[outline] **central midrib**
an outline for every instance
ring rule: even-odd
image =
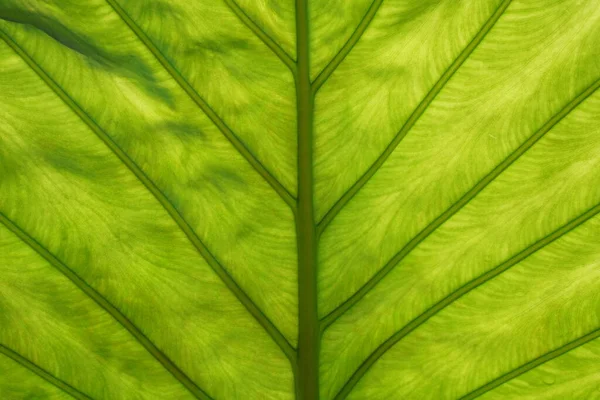
[[[314,218],[312,128],[313,130],[313,110],[314,96],[310,80],[309,61],[309,44],[307,0],[296,0],[297,73],[295,77],[296,86],[298,158],[298,198],[296,210],[296,219],[298,262],[298,316],[299,320],[297,365],[296,372],[296,394],[298,400],[317,400],[319,396],[318,371],[319,342],[320,338],[317,305],[317,273],[316,226]]]

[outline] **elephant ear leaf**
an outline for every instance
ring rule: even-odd
[[[600,396],[600,153],[600,8],[595,0],[259,0],[109,0],[71,1],[3,0],[0,11],[0,398],[61,400],[202,399],[392,400],[397,399],[592,399]]]

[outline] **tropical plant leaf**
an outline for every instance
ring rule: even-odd
[[[0,10],[0,399],[374,399],[600,399],[600,216],[600,8],[596,0],[176,0],[2,0]]]

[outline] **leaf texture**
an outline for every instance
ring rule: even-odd
[[[192,2],[157,0],[3,0],[0,11],[0,399],[96,400],[191,399],[405,400],[600,399],[600,215],[600,9],[595,0],[201,0]]]

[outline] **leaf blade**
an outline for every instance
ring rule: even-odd
[[[265,329],[290,360],[292,363],[295,357],[294,349],[281,333],[231,277],[205,246],[179,212],[161,191],[135,163],[70,97],[4,32],[0,31],[0,35],[28,64],[48,85],[91,129],[115,154],[152,194],[165,209],[211,267],[240,301]],[[0,221],[4,222],[6,219],[0,213]],[[191,381],[186,378],[187,384],[193,387]],[[194,389],[197,394],[202,392]],[[203,393],[198,395],[205,396]]]
[[[600,78],[570,102],[557,114],[548,121],[533,135],[524,142],[514,151],[441,215],[434,220],[416,236],[364,285],[341,305],[323,318],[323,329],[325,329],[361,299],[392,271],[406,256],[433,232],[466,205],[493,181],[516,161],[557,124],[579,105],[595,92],[600,86]]]
[[[173,398],[324,400],[334,399],[521,398],[595,397],[598,310],[598,161],[599,12],[592,0],[484,0],[476,2],[445,0],[228,0],[216,2],[91,0],[86,3],[6,0],[0,7],[0,29],[10,39],[0,47],[0,343],[83,396],[110,400]],[[0,381],[0,396],[64,399],[70,396],[5,355],[0,355],[0,368],[10,374]]]
[[[180,240],[187,240],[182,232],[172,231],[168,215],[150,195],[137,179],[83,123],[47,88],[36,74],[7,57],[8,75],[3,75],[3,93],[10,93],[7,110],[17,116],[44,104],[51,113],[36,113],[37,119],[14,125],[15,118],[6,120],[2,127],[3,154],[1,170],[11,172],[1,180],[3,192],[12,194],[3,198],[0,207],[49,249],[127,313],[171,357],[213,396],[215,390],[231,390],[233,385],[219,386],[221,377],[209,378],[224,365],[231,371],[230,380],[249,380],[246,390],[265,390],[277,392],[291,384],[289,362],[268,343],[259,325],[248,320],[251,316],[237,306],[228,293],[222,292],[204,261]],[[218,346],[227,339],[230,354],[224,353],[212,364],[211,347],[199,346],[203,341]],[[263,351],[262,370],[248,366],[259,361],[247,356],[246,361],[240,362],[239,357],[244,354],[253,354],[257,347]],[[35,184],[22,191],[18,182],[24,175]],[[174,319],[167,310],[176,307],[187,311]],[[194,361],[188,358],[187,348],[197,348]],[[155,305],[157,293],[166,295],[164,303]],[[215,315],[213,306],[228,310],[223,316]],[[12,171],[11,160],[16,160],[21,167]],[[76,198],[76,207],[61,207]],[[117,238],[108,252],[100,250]],[[42,97],[45,102],[20,100],[36,98]],[[256,174],[256,182],[269,191]],[[173,295],[174,285],[182,292]],[[117,287],[104,282],[121,282]],[[33,161],[40,158],[45,161],[38,165]],[[61,133],[54,136],[53,126]],[[56,121],[63,121],[65,131]],[[273,376],[279,376],[277,383],[273,383]]]
[[[281,185],[252,153],[248,149],[245,144],[240,141],[235,134],[204,100],[200,97],[196,91],[170,63],[135,22],[115,0],[106,0],[116,12],[132,30],[136,35],[147,47],[150,51],[182,88],[211,120],[227,138],[240,153],[273,188],[282,199],[290,206],[294,206],[294,199],[287,189]],[[289,66],[289,61],[284,62]]]

